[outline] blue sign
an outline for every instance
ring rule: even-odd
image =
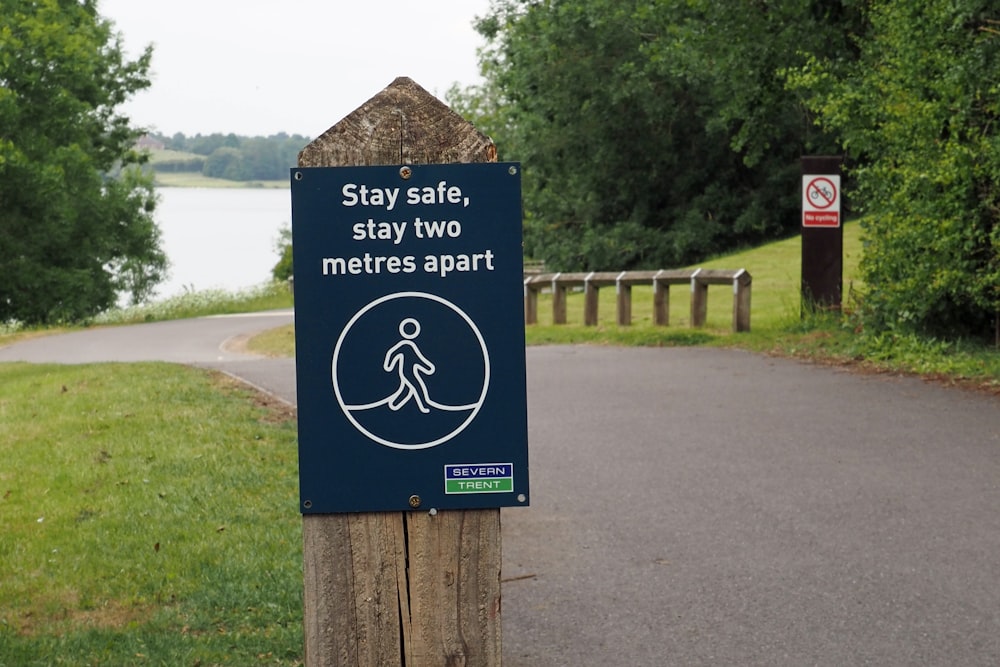
[[[486,508],[529,504],[521,232],[520,166],[512,162],[447,165],[305,168],[292,169],[292,217],[301,512],[305,513]]]

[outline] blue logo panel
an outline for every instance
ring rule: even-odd
[[[527,505],[529,501],[522,281],[520,167],[513,163],[292,169],[292,187],[301,511],[305,513],[477,508]],[[501,464],[472,464],[468,461],[505,461]]]

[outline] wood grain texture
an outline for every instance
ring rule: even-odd
[[[304,612],[307,667],[493,667],[501,665],[500,575],[502,554],[499,509],[461,511],[336,514],[304,515],[303,520],[304,546]],[[308,167],[485,162],[497,160],[494,143],[409,78],[401,77],[308,145],[299,155],[299,166]]]
[[[496,161],[496,147],[490,139],[476,130],[471,124],[409,78],[399,77],[383,90],[309,144],[299,154],[298,166],[353,166],[485,162]]]

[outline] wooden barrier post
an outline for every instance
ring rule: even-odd
[[[567,324],[567,290],[566,286],[558,282],[561,273],[556,273],[552,280],[552,294],[553,324]]]
[[[733,305],[733,328],[734,332],[745,332],[750,330],[751,288],[751,284],[752,280],[750,275],[744,268],[737,272],[733,279],[734,300]]]
[[[524,309],[525,325],[532,325],[537,324],[537,315],[538,291],[531,285],[532,279],[527,277],[524,281]]]
[[[690,326],[695,327],[699,327],[704,326],[707,318],[708,283],[697,279],[702,270],[698,268],[691,277],[690,282],[691,295],[690,306]]]
[[[620,326],[631,326],[632,282],[622,280],[627,272],[623,271],[616,277],[617,324]]]
[[[443,665],[492,666],[501,664],[500,576],[501,560],[500,509],[439,511],[435,516],[424,511],[341,514],[307,514],[303,516],[305,657],[307,667],[438,667]],[[398,79],[307,146],[299,155],[299,167],[356,166],[497,161],[495,146],[467,122],[408,78]]]
[[[598,309],[599,305],[598,300],[599,294],[598,287],[592,280],[594,274],[592,271],[584,281],[584,326],[596,326],[598,322]]]
[[[737,271],[727,270],[698,269],[691,276],[691,325],[697,328],[705,325],[707,313],[708,286],[712,284],[723,285],[731,284],[733,288],[733,307],[732,326],[734,332],[748,331],[750,327],[750,291],[751,279],[750,275],[744,268]]]
[[[654,325],[661,326],[669,326],[669,283],[658,278],[665,272],[661,270],[652,278],[653,296],[653,319]]]

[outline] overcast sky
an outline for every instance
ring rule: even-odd
[[[150,43],[155,47],[151,70],[152,86],[122,107],[135,124],[170,135],[222,132],[253,136],[283,132],[315,138],[397,78],[406,75],[441,99],[454,81],[464,85],[480,82],[476,51],[484,42],[471,26],[475,17],[487,14],[490,0],[172,0],[168,2],[145,0],[99,0],[100,14],[114,22],[132,56]]]

